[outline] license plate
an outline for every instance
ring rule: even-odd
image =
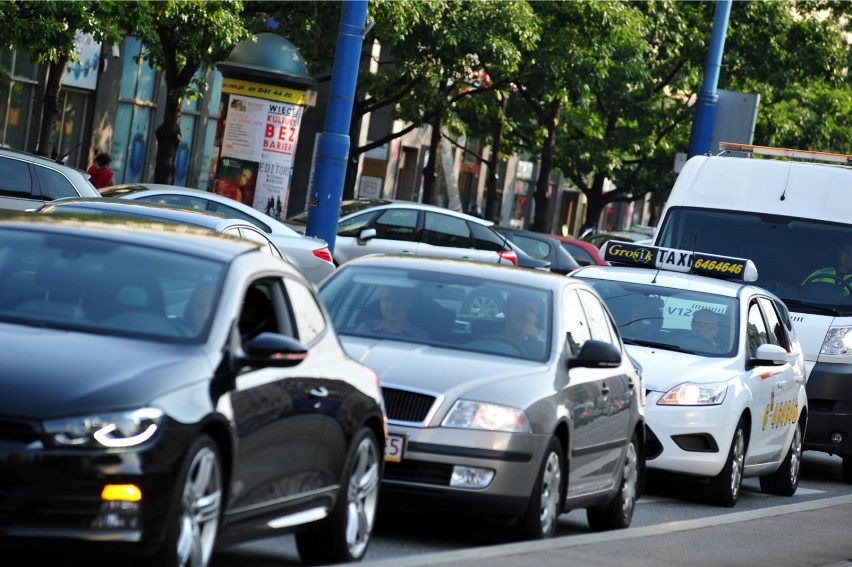
[[[385,451],[385,461],[400,462],[402,461],[405,447],[405,439],[406,441],[405,435],[389,434],[387,440]]]

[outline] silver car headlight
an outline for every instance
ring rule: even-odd
[[[716,405],[720,404],[724,401],[727,390],[727,382],[699,383],[687,382],[678,385],[666,392],[657,403],[657,405],[682,405],[686,406],[703,405]]]
[[[532,429],[529,420],[523,411],[508,406],[474,401],[458,400],[454,405],[442,423],[443,427],[526,433],[531,433]]]
[[[823,342],[820,354],[835,355],[842,355],[852,353],[852,327],[831,327],[827,333]]]
[[[163,412],[155,408],[146,407],[134,410],[103,414],[86,415],[46,421],[43,428],[57,446],[89,449],[96,448],[126,448],[139,446],[152,439],[161,426],[163,419]]]

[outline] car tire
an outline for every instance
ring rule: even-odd
[[[763,492],[783,496],[793,496],[798,488],[802,458],[802,423],[797,420],[791,443],[786,456],[777,470],[771,474],[760,477],[760,487]]]
[[[166,522],[166,536],[162,545],[156,552],[154,558],[148,558],[144,564],[171,567],[206,566],[210,564],[218,535],[223,503],[223,486],[222,461],[219,449],[210,436],[202,435],[190,447],[175,485],[176,489]]]
[[[548,445],[532,490],[527,509],[508,530],[509,539],[515,541],[538,540],[554,536],[564,499],[565,481],[563,473],[565,464],[562,446],[557,438],[552,437]]]
[[[382,465],[378,443],[375,435],[369,428],[362,428],[354,437],[341,479],[340,490],[334,507],[328,517],[319,523],[310,531],[296,533],[297,552],[304,564],[313,565],[359,561],[366,553],[375,523]]]
[[[842,472],[844,480],[847,484],[852,484],[852,455],[847,455],[842,457]]]
[[[474,292],[466,298],[460,310],[460,313],[469,315],[476,318],[487,318],[492,319],[502,312],[504,303],[504,299],[499,293],[493,292]]]
[[[747,445],[744,421],[741,417],[737,423],[725,464],[721,472],[709,480],[707,497],[711,504],[723,507],[734,507],[738,499],[742,484],[744,459]]]
[[[626,450],[618,493],[604,509],[592,508],[587,509],[587,520],[591,529],[596,532],[628,528],[631,524],[637,500],[641,491],[640,481],[642,477],[639,442],[638,437],[634,434]]]

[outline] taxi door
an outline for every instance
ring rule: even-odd
[[[776,365],[756,361],[756,352],[758,347],[764,344],[772,344],[770,326],[757,299],[753,297],[748,304],[746,335],[746,362],[745,385],[752,393],[752,422],[748,448],[745,461],[746,466],[763,464],[777,459],[782,448],[789,422],[780,418],[787,405],[780,388],[785,387],[785,382],[792,381],[792,373],[790,364]]]

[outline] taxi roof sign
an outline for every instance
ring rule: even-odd
[[[612,264],[623,264],[686,273],[690,273],[723,279],[751,282],[756,281],[758,277],[757,269],[752,260],[684,250],[637,244],[626,242],[611,240],[602,245],[599,256]]]

